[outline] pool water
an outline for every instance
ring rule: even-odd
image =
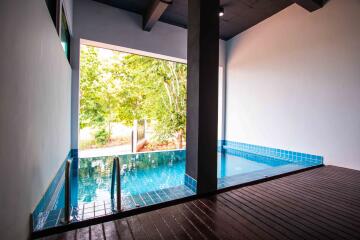
[[[164,189],[180,186],[184,184],[185,165],[185,150],[178,151],[170,151],[146,153],[124,155],[120,156],[121,168],[121,192],[122,196],[128,196]],[[113,157],[98,157],[96,158],[89,158],[79,159],[78,179],[74,177],[73,181],[78,189],[77,194],[77,204],[81,205],[86,203],[110,200],[111,178],[113,161]]]
[[[154,191],[160,189],[164,189],[182,185],[184,184],[185,161],[180,161],[172,162],[170,161],[166,164],[164,164],[147,168],[134,168],[130,170],[122,171],[121,176],[121,192],[122,196],[126,196],[144,193]],[[100,166],[107,168],[112,165],[112,159],[107,159],[103,160],[95,160],[95,167],[91,167],[90,169],[80,169],[80,172],[87,172],[86,176],[80,174],[78,189],[78,202],[79,204],[102,201],[108,200],[111,186],[111,174],[110,167],[106,172],[101,171],[105,168],[98,167]]]
[[[228,177],[262,170],[273,168],[287,165],[292,164],[286,161],[274,158],[269,161],[268,159],[259,157],[256,158],[252,157],[251,159],[244,157],[236,156],[228,154],[222,154],[218,153],[218,166],[217,171],[218,178]]]
[[[195,194],[192,190],[184,185],[185,176],[186,150],[177,150],[175,151],[165,151],[134,154],[120,155],[121,179],[121,208],[125,211],[139,207],[143,207],[190,196]],[[79,221],[112,214],[115,210],[115,202],[111,200],[111,178],[113,167],[113,157],[100,157],[75,159],[72,165],[71,178],[71,198],[72,216]],[[323,159],[316,156],[291,154],[298,159],[274,157],[243,151],[237,151],[227,150],[218,154],[217,174],[218,178],[218,189],[224,188],[290,172],[321,164]],[[42,205],[47,206],[45,211],[39,211],[33,215],[33,228],[37,230],[60,226],[64,205],[64,188],[49,201]],[[313,160],[309,157],[317,157]]]
[[[121,192],[122,196],[128,196],[146,193],[158,190],[171,188],[184,185],[186,150],[180,150],[178,151],[169,151],[146,153],[124,155],[120,156],[121,166]],[[94,202],[106,201],[110,199],[111,178],[113,157],[98,157],[94,158],[87,158],[79,159],[79,163],[78,176],[74,177],[72,187],[77,192],[73,196],[73,205],[79,205]],[[228,154],[222,154],[218,153],[218,172],[217,174],[219,179],[234,176],[241,175],[253,172],[265,171],[282,166],[292,165],[289,162],[273,158],[249,157],[241,157]]]

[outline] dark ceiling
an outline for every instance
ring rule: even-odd
[[[224,8],[225,14],[220,20],[220,35],[222,40],[227,40],[244,31],[271,16],[289,6],[294,2],[290,0],[220,0],[221,4]],[[186,28],[187,24],[187,4],[188,0],[173,0],[173,2],[166,10],[160,19],[160,21],[174,25],[184,27]],[[123,9],[143,15],[152,4],[153,0],[95,0],[115,7]]]

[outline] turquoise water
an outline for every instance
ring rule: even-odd
[[[185,166],[185,150],[171,151],[145,153],[124,155],[120,156],[121,166],[121,192],[122,196],[134,195],[162,189],[176,187],[184,184]],[[77,202],[79,205],[92,202],[105,201],[110,199],[111,177],[112,171],[113,157],[98,157],[96,158],[89,158],[79,159],[79,170],[78,179],[73,181],[78,183]]]
[[[179,151],[172,151],[132,154],[119,156],[121,161],[121,192],[122,196],[134,195],[183,185],[184,181],[186,159],[186,153],[184,149]],[[111,175],[112,171],[113,157],[99,157],[95,158],[89,158],[79,159],[79,166],[78,177],[73,179],[75,185],[73,189],[77,189],[76,193],[74,197],[79,205],[92,202],[105,201],[110,199]],[[218,154],[218,178],[244,174],[261,170],[269,169],[289,164],[289,162],[276,159],[266,159],[259,157],[248,158],[225,154]]]
[[[121,192],[122,196],[121,207],[126,210],[152,205],[171,200],[191,196],[195,193],[184,185],[185,176],[186,150],[179,150],[123,155],[119,156],[121,164]],[[234,149],[226,148],[224,152],[218,154],[217,174],[218,178],[218,189],[224,188],[249,182],[322,164],[323,157],[284,151],[284,157],[264,155]],[[114,205],[110,201],[111,179],[114,156],[108,157],[82,158],[73,160],[71,170],[71,206],[76,207],[73,212],[78,219],[88,219],[108,213],[112,213]],[[52,211],[39,211],[33,215],[33,229],[42,229],[58,225],[64,206],[64,188],[58,194],[54,195],[54,200],[42,204]]]
[[[236,156],[228,154],[222,154],[218,153],[218,166],[217,171],[218,178],[228,177],[262,170],[269,169],[277,167],[291,164],[289,162],[274,158],[271,158],[270,160],[260,156],[245,157]]]

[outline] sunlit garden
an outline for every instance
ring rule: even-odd
[[[180,149],[185,147],[186,127],[186,83],[187,65],[160,59],[82,45],[81,50],[80,73],[80,127],[79,144],[80,150],[97,149],[114,149],[118,152],[151,151],[173,149]]]

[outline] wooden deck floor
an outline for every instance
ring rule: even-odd
[[[238,189],[159,210],[130,217],[120,220],[101,224],[45,238],[50,240],[59,239],[71,240],[76,239],[192,239],[308,239],[360,239],[360,171],[341,168],[331,166],[327,166],[259,184]]]

